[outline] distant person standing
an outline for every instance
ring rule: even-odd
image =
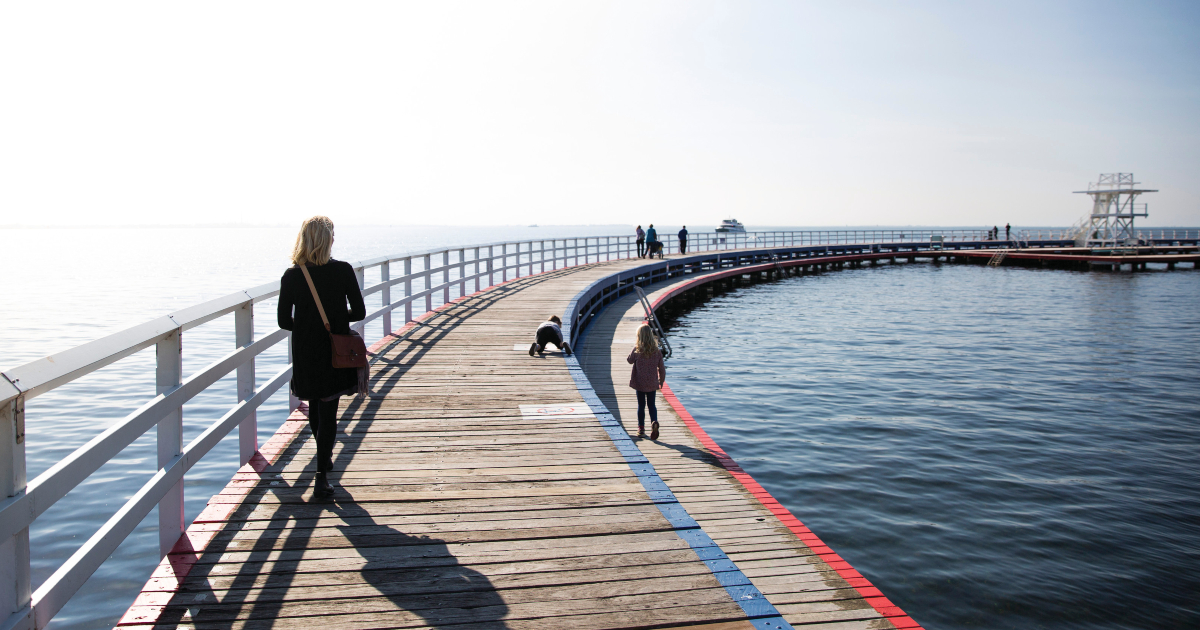
[[[658,241],[657,234],[653,224],[650,224],[646,233],[646,242],[647,256],[652,258],[656,250],[655,245]]]
[[[659,432],[655,402],[656,392],[661,389],[665,380],[665,366],[662,353],[658,348],[654,335],[649,325],[643,324],[637,329],[635,346],[627,358],[627,362],[633,365],[629,385],[636,391],[638,404],[638,438],[646,437],[644,424],[646,408],[648,407],[651,421],[650,440],[657,440]]]
[[[291,256],[294,265],[285,271],[281,279],[277,311],[278,327],[291,332],[293,367],[290,388],[293,395],[308,402],[310,427],[316,443],[316,472],[313,498],[326,498],[335,492],[327,478],[333,467],[332,452],[336,439],[340,396],[364,392],[358,368],[336,368],[332,366],[333,355],[331,334],[350,335],[350,322],[363,320],[367,312],[352,265],[331,258],[331,249],[334,242],[334,224],[326,216],[314,216],[303,222]]]
[[[999,230],[998,226],[994,226],[992,230],[992,240],[998,240],[998,234]]]
[[[636,242],[638,250],[638,258],[644,257],[645,253],[645,242],[646,233],[639,224],[636,230]]]
[[[1006,241],[1011,239],[1011,224],[1007,223],[1005,228],[1006,232]]]
[[[688,232],[685,225],[681,229],[678,233],[679,246],[679,250],[680,254],[686,254]]]

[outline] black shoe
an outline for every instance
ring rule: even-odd
[[[314,481],[314,489],[313,494],[314,498],[325,498],[334,494],[334,489],[327,479],[326,475],[322,473],[319,473]]]
[[[535,341],[530,347],[528,353],[530,357],[534,356],[534,354],[537,349],[537,344]]]
[[[639,428],[639,429],[638,433],[636,437],[644,439],[646,436],[646,432],[645,434],[644,428]]]
[[[659,423],[655,420],[651,425],[650,440],[654,441],[658,439],[659,435]]]
[[[569,345],[564,343],[563,348],[564,354],[569,357],[572,353],[572,351]]]

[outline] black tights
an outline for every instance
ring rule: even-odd
[[[317,450],[317,472],[322,473],[327,473],[333,469],[332,452],[336,437],[338,420],[337,413],[340,399],[336,397],[329,401],[309,400],[309,422],[310,428],[316,440]]]
[[[639,433],[644,430],[644,423],[647,406],[648,407],[651,422],[657,422],[657,412],[655,404],[656,391],[646,392],[635,390],[637,394],[638,408],[637,416]]]

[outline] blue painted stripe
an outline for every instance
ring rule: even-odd
[[[565,358],[570,373],[580,394],[659,510],[679,535],[693,550],[731,597],[741,607],[756,630],[792,630],[792,627],[689,514],[622,426],[599,399],[574,355]],[[582,347],[586,328],[577,340],[577,347]]]

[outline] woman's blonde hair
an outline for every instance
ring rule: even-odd
[[[331,251],[333,243],[334,225],[330,218],[318,215],[305,220],[302,224],[291,255],[292,262],[300,266],[310,262],[318,266],[327,264],[331,257]]]
[[[635,346],[637,353],[645,357],[652,356],[658,349],[656,341],[651,327],[647,324],[643,324],[637,329]]]

